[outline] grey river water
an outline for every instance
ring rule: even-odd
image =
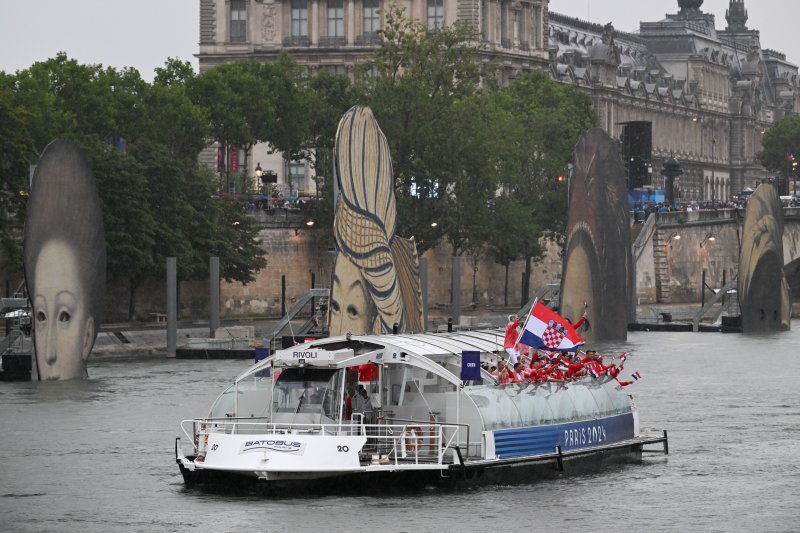
[[[671,455],[648,454],[642,463],[593,474],[525,485],[452,492],[427,492],[407,496],[317,497],[289,494],[279,498],[220,494],[184,487],[174,460],[173,444],[181,419],[204,415],[213,399],[248,363],[244,361],[185,361],[158,359],[119,359],[90,362],[90,380],[59,383],[0,383],[0,531],[297,531],[569,531],[800,531],[800,331],[760,337],[706,333],[632,333],[625,344],[601,347],[607,353],[630,352],[625,374],[638,370],[644,377],[630,387],[639,408],[642,426],[669,430]]]

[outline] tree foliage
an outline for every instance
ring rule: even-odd
[[[0,80],[0,255],[6,258],[11,271],[21,272],[21,257],[20,239],[25,216],[25,200],[28,189],[29,161],[35,152],[33,141],[25,127],[27,116],[25,109],[15,104],[12,93],[4,80]]]
[[[106,230],[109,280],[126,281],[130,288],[129,316],[133,314],[135,289],[148,277],[163,277],[166,257],[177,256],[180,279],[202,279],[208,275],[208,257],[219,255],[224,279],[248,283],[266,262],[255,236],[257,231],[242,215],[239,204],[218,197],[216,180],[198,161],[199,152],[207,143],[213,111],[191,101],[189,88],[196,77],[188,63],[171,59],[157,72],[153,84],[146,83],[135,69],[117,70],[96,65],[82,65],[62,54],[10,76],[0,75],[0,112],[3,118],[1,128],[10,128],[0,139],[0,154],[9,154],[3,158],[3,191],[22,190],[27,182],[28,167],[53,138],[75,139],[86,151],[97,179]]]
[[[81,64],[62,54],[12,75],[0,74],[0,201],[6,212],[22,216],[29,164],[53,138],[76,139],[88,153],[98,180],[107,231],[109,279],[128,281],[132,296],[143,279],[163,275],[166,256],[177,256],[181,280],[207,277],[208,255],[219,255],[224,279],[248,283],[265,262],[252,225],[236,202],[220,198],[215,174],[198,163],[199,152],[212,141],[249,150],[255,143],[267,143],[288,160],[306,158],[314,165],[322,199],[315,214],[318,229],[332,224],[333,149],[337,125],[343,113],[355,103],[370,105],[390,145],[397,193],[398,235],[415,237],[421,252],[446,238],[456,255],[489,253],[502,266],[520,258],[537,258],[542,252],[539,238],[562,236],[566,217],[566,181],[562,182],[578,135],[596,123],[589,97],[570,87],[557,84],[541,74],[530,75],[500,88],[496,83],[496,66],[481,56],[480,39],[471,27],[459,24],[432,30],[406,18],[397,6],[386,12],[381,45],[356,71],[365,75],[354,81],[324,72],[308,79],[286,54],[274,62],[240,61],[219,65],[197,76],[189,63],[169,58],[148,84],[135,70]],[[777,134],[785,128],[782,121],[765,136],[764,163],[785,158],[786,150],[799,148]],[[13,255],[13,216],[0,217],[4,248]],[[797,138],[787,118],[787,136]],[[321,228],[323,242],[331,236]]]
[[[798,170],[792,167],[792,156],[795,160],[800,161],[800,115],[782,117],[765,133],[762,140],[763,150],[760,155],[761,162],[769,171],[780,172],[786,177]]]
[[[398,234],[415,237],[421,251],[436,245],[448,232],[452,234],[460,250],[463,231],[454,223],[444,221],[450,215],[455,183],[464,173],[468,155],[454,137],[454,122],[464,123],[468,117],[458,103],[478,95],[481,81],[491,74],[490,68],[478,59],[479,49],[468,43],[477,42],[475,31],[467,25],[457,24],[442,29],[430,30],[421,24],[405,18],[401,10],[396,7],[388,11],[382,32],[383,42],[368,65],[374,68],[377,75],[364,80],[359,88],[364,100],[372,109],[390,145],[396,183],[398,214]]]

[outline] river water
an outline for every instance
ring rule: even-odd
[[[799,531],[800,502],[800,332],[796,331],[760,337],[710,333],[631,333],[626,343],[598,347],[606,353],[630,352],[626,372],[639,371],[643,378],[629,387],[639,407],[642,426],[669,430],[670,455],[647,454],[642,464],[621,466],[601,473],[530,484],[454,492],[431,491],[408,496],[316,497],[289,494],[281,498],[218,494],[184,487],[173,456],[179,420],[204,415],[213,399],[248,363],[244,361],[194,361],[128,358],[90,362],[90,380],[58,383],[0,383],[0,531],[259,531],[495,531],[520,529],[546,531]]]

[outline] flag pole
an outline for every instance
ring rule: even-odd
[[[514,349],[519,343],[519,341],[522,335],[525,330],[525,326],[531,315],[538,301],[538,297],[536,297],[525,319],[522,323],[522,327],[521,327],[514,345]]]

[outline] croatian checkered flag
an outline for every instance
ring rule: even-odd
[[[519,341],[521,343],[534,348],[540,348],[548,350],[567,351],[572,351],[586,342],[578,335],[567,319],[561,316],[537,301],[523,328]]]

